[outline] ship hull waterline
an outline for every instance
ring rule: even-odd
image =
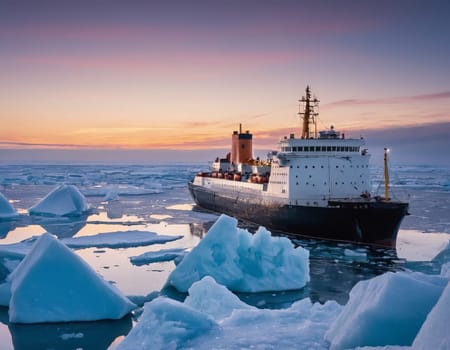
[[[255,223],[270,229],[304,237],[359,243],[388,248],[395,248],[398,231],[402,220],[408,210],[408,204],[403,202],[365,201],[330,201],[328,207],[293,205],[265,205],[256,203],[253,197],[251,202],[241,194],[235,196],[222,194],[189,182],[188,184],[189,190],[194,200],[199,207],[219,213],[222,213]]]

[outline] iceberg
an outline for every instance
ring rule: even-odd
[[[168,277],[167,284],[174,287],[181,292],[187,292],[193,283],[208,275],[212,277],[220,284],[224,285],[230,290],[240,292],[257,292],[291,290],[303,288],[309,280],[309,251],[301,247],[295,248],[290,240],[284,237],[272,237],[270,232],[261,226],[254,235],[246,230],[237,228],[237,220],[222,214],[213,225],[205,236],[199,243],[177,266]]]
[[[15,209],[9,202],[5,196],[1,193],[0,194],[0,220],[3,219],[9,219],[14,218],[19,216],[19,215]]]
[[[212,277],[205,277],[200,282],[195,282],[189,290],[189,295],[183,303],[162,297],[158,298],[144,305],[144,311],[136,325],[119,345],[116,350],[153,349],[195,349],[199,350],[220,349],[321,349],[326,350],[328,345],[323,339],[324,335],[330,324],[337,316],[342,307],[334,301],[330,301],[322,305],[318,303],[312,304],[307,298],[292,304],[289,308],[281,310],[259,309],[248,305],[241,301],[225,287],[217,284]]]
[[[350,292],[350,298],[337,319],[333,323],[325,336],[330,343],[330,350],[345,349],[367,346],[382,346],[389,345],[410,346],[413,342],[428,314],[438,301],[449,279],[438,276],[428,275],[416,272],[388,272],[369,280],[358,282]]]
[[[428,315],[413,343],[412,349],[417,350],[425,350],[432,349],[441,350],[450,349],[449,317],[450,303],[450,283],[448,283],[437,303]]]
[[[30,215],[55,216],[80,216],[88,212],[90,208],[85,198],[75,185],[60,185],[51,192],[35,205],[28,210]]]
[[[159,297],[144,305],[144,311],[135,327],[130,332],[126,338],[118,345],[117,350],[155,349],[178,349],[182,343],[189,339],[197,337],[217,326],[216,322],[206,314],[199,312],[180,302],[164,297]]]
[[[100,277],[88,264],[51,234],[45,233],[35,243],[31,251],[8,277],[10,285],[9,316],[9,321],[13,323],[35,323],[56,322],[89,321],[107,319],[120,319],[132,311],[136,306],[123,295],[120,291]]]
[[[210,276],[207,276],[198,282],[196,282],[189,288],[188,295],[185,300],[184,303],[196,310],[200,311],[209,315],[218,321],[231,315],[233,310],[244,309],[257,309],[249,305],[240,300],[236,295],[232,293],[225,287],[219,284]]]

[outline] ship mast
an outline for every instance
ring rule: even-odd
[[[298,114],[300,115],[303,120],[302,138],[305,139],[311,138],[310,124],[314,124],[314,138],[317,138],[317,122],[316,118],[318,115],[318,107],[319,101],[316,97],[312,98],[309,86],[306,86],[306,94],[298,101],[305,105],[302,108]]]
[[[389,181],[388,162],[388,154],[389,150],[388,148],[384,148],[384,176],[385,200],[386,202],[389,201]]]

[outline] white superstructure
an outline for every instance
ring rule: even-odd
[[[194,184],[214,191],[218,191],[225,196],[239,198],[237,193],[254,195],[258,199],[247,198],[253,202],[259,200],[267,203],[271,202],[279,204],[326,207],[329,200],[344,200],[361,199],[361,196],[368,196],[370,190],[369,163],[370,156],[364,146],[364,139],[347,139],[332,126],[329,130],[317,132],[316,121],[319,99],[311,97],[310,91],[308,86],[305,96],[299,101],[305,104],[299,115],[303,118],[303,128],[301,137],[295,137],[294,133],[283,138],[279,143],[278,151],[272,152],[266,162],[252,160],[248,152],[252,149],[252,135],[247,131],[243,134],[240,126],[240,132],[235,131],[232,136],[233,147],[234,151],[225,158],[221,159],[217,158],[213,165],[211,173],[206,176],[197,176],[194,180]],[[249,159],[249,161],[236,163],[236,159]],[[310,124],[314,125],[314,131],[310,131]]]
[[[316,139],[307,139],[295,138],[293,134],[284,139],[280,142],[280,151],[273,156],[271,172],[267,192],[279,195],[284,193],[290,205],[311,205],[326,206],[329,199],[341,199],[358,198],[364,193],[368,193],[370,189],[369,172],[369,160],[370,156],[364,148],[364,140],[358,139],[331,138],[323,136]]]

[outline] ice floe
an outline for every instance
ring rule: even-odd
[[[289,239],[282,237],[272,237],[269,231],[262,227],[253,235],[246,230],[237,228],[237,220],[222,214],[210,229],[206,235],[199,243],[179,264],[169,277],[167,283],[182,292],[186,292],[193,283],[208,275],[213,277],[219,283],[233,291],[246,292],[256,292],[301,289],[309,280],[309,252],[301,247],[295,248]]]
[[[83,194],[88,197],[97,196],[104,197],[104,201],[118,199],[119,196],[135,196],[155,194],[163,192],[159,184],[154,184],[154,188],[143,188],[131,185],[121,184],[123,185],[110,186],[112,185],[104,186],[95,186],[83,189]]]
[[[326,334],[326,338],[331,344],[330,349],[349,349],[361,346],[383,346],[387,345],[410,346],[430,311],[438,301],[449,279],[438,276],[428,275],[416,272],[401,272],[397,273],[389,272],[369,280],[358,282],[350,293],[350,298],[339,316],[333,323]]]
[[[146,231],[131,230],[129,231],[121,231],[102,233],[94,235],[69,238],[62,239],[61,241],[71,248],[78,249],[93,247],[100,248],[125,248],[150,245],[154,244],[170,242],[171,241],[177,240],[183,237],[182,235],[175,236],[165,235],[160,235],[154,232]]]
[[[35,205],[28,210],[31,215],[54,216],[79,216],[88,212],[90,208],[85,198],[75,185],[60,185],[51,192]]]
[[[19,215],[16,210],[9,202],[7,198],[1,193],[0,194],[0,220],[3,219],[9,219],[14,218],[19,216]]]
[[[450,310],[450,283],[448,283],[439,300],[428,315],[425,321],[415,339],[412,348],[416,350],[440,349],[443,350],[450,349],[450,339],[449,324],[450,318],[449,314]]]
[[[201,280],[193,284],[189,289],[189,293],[184,302],[187,305],[210,316],[216,320],[219,321],[224,318],[230,316],[233,310],[246,309],[256,309],[256,308],[245,303],[239,299],[236,295],[232,293],[224,286],[217,284],[215,280],[210,276],[206,276]]]
[[[323,304],[313,304],[307,299],[292,304],[289,308],[281,310],[259,309],[247,305],[241,301],[226,288],[217,284],[211,277],[205,277],[200,281],[193,284],[189,291],[189,295],[184,303],[160,297],[145,305],[144,310],[135,327],[119,345],[117,350],[182,348],[191,349],[241,349],[246,348],[269,349],[296,349],[300,347],[306,349],[327,349],[327,343],[322,339],[332,320],[335,319],[342,307],[333,301]]]
[[[130,301],[116,288],[99,276],[88,264],[51,234],[43,234],[35,243],[32,250],[12,273],[8,277],[6,283],[2,285],[3,290],[10,284],[9,321],[13,323],[32,323],[55,322],[88,321],[106,319],[120,319],[137,307]]]
[[[162,244],[180,239],[184,236],[180,235],[175,236],[171,235],[163,235],[150,231],[141,231],[132,230],[128,231],[121,231],[101,233],[95,235],[65,238],[59,240],[71,249],[82,249],[95,247],[98,248],[110,248],[114,249],[146,246],[154,244]],[[4,260],[7,259],[20,260],[24,258],[31,250],[35,241],[39,237],[33,237],[18,243],[0,245],[0,259]],[[177,256],[181,256],[181,252],[178,252]],[[146,259],[144,256],[142,262]],[[172,252],[176,253],[177,251]]]
[[[144,311],[135,327],[130,332],[126,338],[119,345],[116,350],[157,349],[176,349],[181,348],[182,343],[188,340],[196,337],[209,331],[217,325],[214,320],[204,313],[197,311],[182,303],[165,297],[160,297],[145,305]]]
[[[134,256],[130,257],[131,263],[138,266],[152,263],[157,262],[171,261],[184,256],[186,254],[185,249],[181,248],[175,248],[171,249],[164,249],[157,251],[144,253],[138,256]]]

